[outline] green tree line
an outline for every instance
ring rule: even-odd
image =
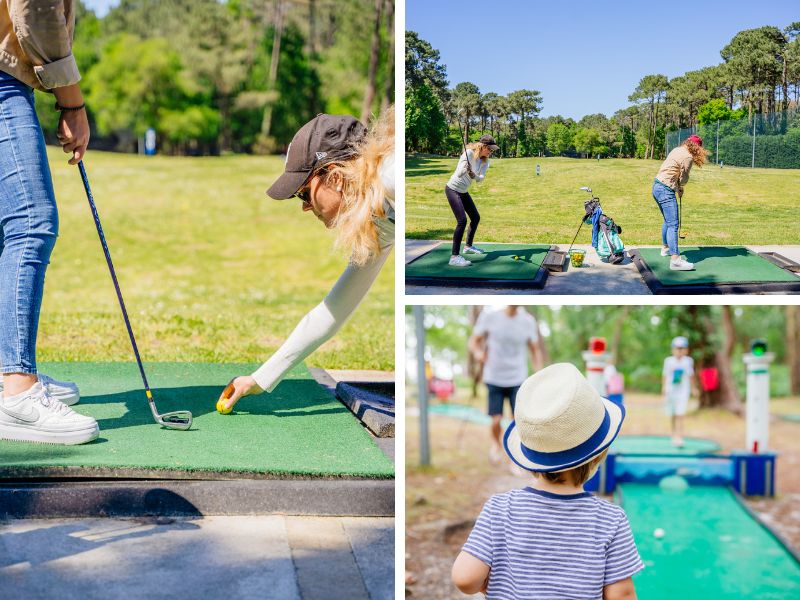
[[[751,121],[756,114],[784,113],[774,133],[784,135],[791,129],[800,129],[800,118],[788,119],[785,113],[800,106],[800,25],[799,21],[782,28],[768,26],[740,31],[720,50],[721,64],[687,72],[671,79],[662,74],[649,74],[642,77],[629,95],[630,105],[619,110],[609,117],[601,113],[588,115],[577,121],[559,116],[540,118],[543,101],[540,91],[523,89],[504,95],[482,91],[472,82],[462,82],[450,88],[445,67],[438,51],[412,31],[406,32],[405,67],[406,93],[406,147],[408,151],[448,154],[459,153],[462,133],[468,141],[488,132],[497,139],[503,157],[546,156],[663,158],[666,132],[699,125],[746,118]]]
[[[173,154],[218,154],[222,152],[268,153],[284,150],[295,130],[319,112],[356,115],[365,121],[389,106],[394,96],[394,0],[122,0],[101,19],[78,0],[76,7],[76,30],[73,48],[82,76],[82,86],[93,131],[93,147],[135,152],[147,128],[156,129],[160,151]],[[53,141],[57,117],[50,94],[37,94],[37,111],[49,141]]]

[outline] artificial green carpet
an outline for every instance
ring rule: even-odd
[[[660,256],[660,248],[643,248],[638,251],[661,284],[667,286],[675,286],[695,284],[741,283],[750,282],[800,282],[800,278],[743,247],[705,246],[707,247],[681,247],[681,253],[687,260],[695,265],[695,271],[672,271],[669,267],[669,258]]]
[[[349,410],[317,383],[303,364],[293,370],[274,392],[242,398],[230,415],[219,415],[214,407],[223,388],[233,376],[251,373],[257,364],[149,363],[146,369],[159,412],[188,409],[194,414],[194,424],[189,431],[166,430],[155,423],[143,391],[135,363],[53,363],[40,366],[41,371],[53,377],[78,382],[83,396],[74,410],[98,419],[101,435],[93,443],[77,446],[62,446],[0,441],[0,476],[14,476],[15,470],[58,467],[82,467],[101,473],[114,475],[113,469],[123,469],[188,472],[274,474],[280,476],[347,476],[386,478],[393,477],[393,466]]]
[[[630,520],[638,550],[647,568],[633,577],[638,597],[650,600],[709,600],[740,600],[746,598],[765,600],[784,600],[800,598],[800,565],[785,548],[741,507],[730,490],[722,487],[691,487],[683,493],[664,492],[657,486],[638,484],[622,484],[622,506]],[[659,527],[666,533],[662,538],[656,538],[653,533]]]
[[[695,438],[684,438],[684,445],[680,447],[673,446],[670,436],[619,436],[613,443],[611,447],[612,451],[623,454],[651,454],[655,455],[670,454],[681,454],[690,455],[714,453],[720,450],[720,446],[712,440]]]
[[[406,265],[406,278],[417,278],[487,279],[508,280],[531,280],[535,278],[550,246],[548,245],[480,243],[480,248],[487,252],[483,255],[468,254],[464,256],[474,264],[468,267],[455,267],[448,264],[451,254],[451,244],[443,243]],[[513,260],[514,255],[521,257],[521,260]]]

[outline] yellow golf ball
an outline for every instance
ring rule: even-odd
[[[225,400],[221,399],[217,401],[216,407],[217,411],[221,414],[228,414],[232,412],[233,407],[227,408],[226,409],[224,401]]]

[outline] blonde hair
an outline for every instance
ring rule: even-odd
[[[699,167],[702,167],[706,163],[708,152],[701,146],[697,144],[690,139],[687,138],[682,145],[685,146],[692,156],[693,163]]]
[[[366,136],[354,149],[355,156],[349,160],[337,161],[326,164],[320,174],[326,184],[335,181],[342,187],[342,201],[333,225],[337,230],[336,247],[348,250],[351,254],[351,262],[356,265],[364,265],[380,253],[380,247],[377,230],[373,218],[386,218],[384,202],[387,191],[381,180],[379,170],[382,160],[394,152],[394,109],[391,105],[379,119],[375,121]]]
[[[606,457],[609,449],[606,449],[586,463],[572,469],[564,471],[556,472],[534,473],[536,477],[540,476],[552,483],[567,483],[569,477],[574,485],[582,485],[588,481],[594,473],[597,467]]]
[[[480,156],[482,151],[487,145],[480,142],[474,142],[466,146],[468,150],[472,150],[474,159],[478,160],[489,160],[486,157],[482,158]]]

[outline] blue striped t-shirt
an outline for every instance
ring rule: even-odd
[[[636,547],[628,520],[622,508],[587,492],[570,495],[558,495],[527,487],[492,496],[486,503],[463,549],[491,567],[486,599],[602,599],[604,586],[627,578],[644,568]]]

